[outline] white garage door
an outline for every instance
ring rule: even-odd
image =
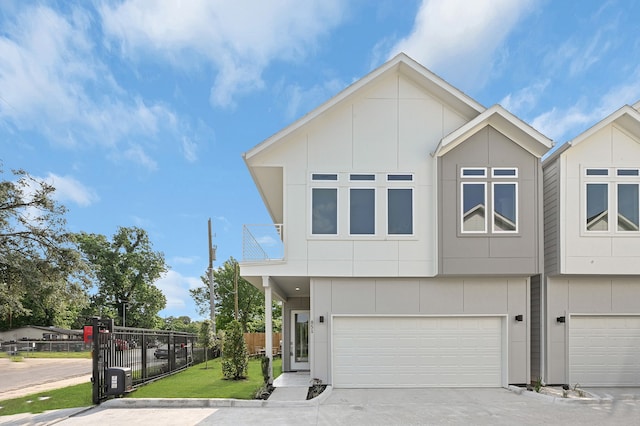
[[[640,316],[571,316],[569,326],[569,360],[570,384],[578,383],[583,386],[640,386]]]
[[[333,386],[346,388],[373,387],[500,387],[502,383],[502,317],[380,317],[334,317],[332,326],[333,340]]]

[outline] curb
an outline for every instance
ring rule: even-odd
[[[332,386],[327,386],[325,390],[318,396],[312,400],[296,401],[245,400],[229,398],[121,398],[111,399],[101,403],[98,407],[118,409],[125,408],[212,408],[218,407],[221,408],[235,407],[244,408],[275,408],[307,406],[311,406],[318,405],[326,400],[330,395],[332,390]]]

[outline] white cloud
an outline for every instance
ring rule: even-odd
[[[399,41],[391,50],[390,57],[402,51],[434,71],[459,85],[468,87],[482,85],[490,74],[496,51],[501,48],[506,38],[524,14],[528,12],[533,0],[516,1],[512,0],[424,0],[417,14],[412,31],[407,37]]]
[[[50,172],[45,180],[57,189],[56,190],[53,195],[59,201],[70,201],[84,207],[88,206],[99,200],[99,198],[93,189],[87,187],[73,177],[67,176],[59,176]]]
[[[331,79],[323,82],[322,84],[316,85],[306,90],[296,84],[288,86],[285,91],[286,95],[286,118],[290,120],[297,118],[302,111],[306,112],[318,106],[327,99],[332,97],[347,85],[338,79]]]
[[[167,300],[167,304],[164,310],[169,311],[184,311],[187,307],[192,305],[193,301],[189,292],[189,289],[196,288],[202,285],[202,281],[197,277],[186,277],[173,270],[169,270],[164,276],[155,282],[155,284],[163,293]]]
[[[44,6],[24,6],[10,21],[2,20],[3,30],[0,34],[0,91],[2,98],[0,105],[0,120],[19,130],[27,130],[39,132],[50,141],[73,148],[98,145],[117,151],[121,143],[128,139],[134,139],[139,143],[148,143],[162,131],[177,133],[178,120],[173,112],[162,104],[146,102],[128,94],[116,81],[109,69],[100,59],[100,53],[91,36],[92,28],[95,24],[91,15],[78,7],[71,7],[71,11],[64,15]],[[135,150],[127,153],[124,157],[153,169],[157,166],[149,157]]]
[[[535,83],[516,92],[506,96],[498,103],[504,107],[504,108],[517,115],[520,115],[528,112],[536,106],[540,97],[551,82],[548,78],[547,80]]]
[[[104,4],[100,9],[104,30],[111,40],[116,40],[123,54],[136,58],[151,52],[158,53],[178,68],[200,67],[203,63],[213,67],[216,73],[211,90],[210,100],[216,106],[232,106],[237,95],[260,89],[264,86],[261,73],[274,60],[294,61],[303,58],[308,51],[314,49],[317,39],[325,35],[340,22],[344,14],[344,2],[337,0],[313,0],[302,2],[295,0],[273,0],[269,2],[209,0],[174,1],[129,0],[116,4]]]
[[[559,142],[574,138],[621,107],[626,104],[631,105],[640,98],[640,68],[638,68],[627,81],[610,89],[595,102],[590,103],[583,99],[566,108],[555,107],[536,116],[532,122],[532,126],[551,138]]]
[[[182,148],[185,159],[190,162],[195,162],[197,159],[197,144],[188,137],[183,135],[182,142]]]

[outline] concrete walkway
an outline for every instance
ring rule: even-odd
[[[309,372],[287,372],[289,373],[284,373],[275,379],[273,384],[275,388],[268,400],[271,401],[304,401],[306,400],[311,381]]]

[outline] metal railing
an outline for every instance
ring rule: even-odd
[[[243,226],[243,261],[261,261],[284,260],[283,224],[252,224]]]
[[[118,367],[130,369],[133,388],[150,381],[157,379],[188,367],[194,363],[193,353],[196,340],[195,334],[170,331],[141,329],[113,326],[112,321],[96,319],[93,328],[93,399],[96,404],[109,397],[108,388],[109,384],[107,374],[110,368]]]

